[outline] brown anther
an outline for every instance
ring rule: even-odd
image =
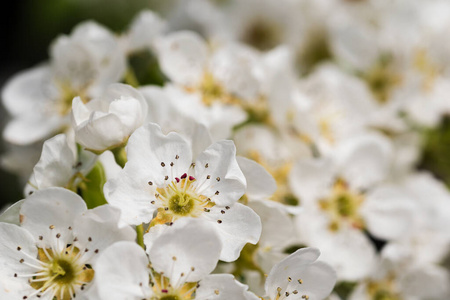
[[[164,167],[165,167],[165,163],[163,162],[161,162],[161,166]]]
[[[51,230],[55,228],[55,226],[54,225],[50,225],[49,228],[50,230],[51,228]]]
[[[296,294],[298,294],[298,292],[299,291],[295,290],[291,293]]]
[[[209,166],[209,164],[207,162],[205,165],[205,168],[208,168]]]
[[[164,210],[167,211],[170,209],[167,207],[165,207]]]
[[[59,234],[58,232],[56,235],[56,238],[60,238],[61,236],[60,232]]]
[[[172,163],[171,161],[170,166],[173,167],[174,165],[173,161]]]
[[[220,181],[220,177],[218,177],[215,179],[219,182]]]
[[[20,251],[21,249],[20,245],[19,247],[18,245],[17,250]]]
[[[43,240],[43,236],[39,236],[39,240]]]
[[[152,199],[151,204],[155,204],[155,200],[154,202]]]
[[[298,283],[301,284],[303,283],[302,279],[298,279]]]
[[[153,185],[153,182],[152,181],[148,181],[148,185]]]
[[[219,191],[217,191],[216,190],[215,195],[219,195]]]
[[[221,224],[222,222],[223,221],[219,219],[218,221],[217,219],[217,223]]]
[[[20,259],[20,261],[18,262],[23,263],[24,261],[24,259]]]
[[[219,295],[219,290],[216,289],[214,292],[216,295]]]
[[[95,249],[97,250],[93,251],[97,254],[99,251],[99,249]]]
[[[292,278],[290,277],[288,277],[288,282],[291,282],[292,280]]]
[[[212,177],[209,175],[207,175],[206,179],[210,179]]]
[[[175,159],[179,159],[179,155],[177,155],[176,154]]]
[[[91,242],[92,240],[92,238],[90,237],[88,237],[88,241]]]
[[[224,207],[228,210],[231,208],[228,206]]]
[[[220,213],[225,214],[225,211],[223,210],[220,211],[222,212]]]
[[[168,178],[170,177],[166,175],[164,178],[166,180],[170,179]]]

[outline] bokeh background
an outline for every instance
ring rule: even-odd
[[[25,0],[4,2],[0,11],[1,36],[0,57],[0,87],[2,87],[9,78],[19,71],[32,67],[48,59],[48,48],[52,41],[60,34],[69,34],[74,26],[82,21],[91,19],[105,25],[114,31],[119,32],[124,29],[137,12],[145,8],[157,8],[158,4],[147,0],[46,0],[39,1]],[[22,185],[15,176],[0,168],[0,206],[17,201],[23,198]],[[2,105],[0,105],[0,129],[2,129],[8,117]],[[0,141],[0,153],[5,152],[5,147]]]

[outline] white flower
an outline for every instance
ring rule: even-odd
[[[115,36],[105,28],[93,22],[85,22],[77,26],[70,36],[61,36],[52,45],[50,51],[51,60],[49,64],[44,64],[22,72],[13,77],[7,84],[2,92],[2,99],[4,105],[13,118],[7,125],[3,133],[4,138],[13,144],[26,145],[40,141],[66,129],[70,123],[69,114],[73,98],[78,95],[85,101],[89,101],[93,97],[99,96],[106,86],[119,80],[123,75],[125,68],[125,59]]]
[[[25,189],[25,194],[29,194],[38,189],[42,189],[50,187],[64,187],[72,190],[92,168],[96,161],[96,156],[92,153],[77,149],[75,142],[71,138],[64,134],[59,134],[45,142],[42,151],[41,158],[34,168],[31,176]]]
[[[302,299],[318,300],[326,298],[331,293],[336,281],[336,275],[334,270],[328,265],[317,260],[320,254],[320,250],[313,248],[304,248],[298,250],[274,266],[266,279],[265,288],[266,293],[271,300],[292,299]]]
[[[234,144],[230,141],[221,141],[212,144],[196,157],[193,157],[193,152],[189,143],[176,133],[163,134],[159,126],[150,123],[140,128],[130,137],[127,148],[128,161],[123,170],[118,176],[105,184],[104,193],[107,200],[110,204],[120,208],[123,213],[123,221],[135,225],[152,222],[152,225],[174,222],[185,217],[199,218],[207,222],[218,231],[223,242],[222,260],[231,261],[237,258],[241,249],[247,242],[254,243],[258,241],[261,230],[261,226],[259,218],[250,208],[237,202],[244,193],[246,184],[245,179],[236,161]],[[157,216],[153,219],[155,212]]]
[[[221,240],[214,229],[199,220],[184,220],[164,228],[160,234],[147,247],[148,258],[142,248],[133,243],[125,242],[119,242],[107,249],[98,259],[96,267],[97,276],[95,280],[97,285],[99,299],[150,299],[154,300],[171,299],[187,300],[192,299],[245,299],[246,287],[234,280],[233,276],[226,274],[219,274],[209,275],[215,267],[219,258],[221,250]]]
[[[78,97],[73,100],[72,109],[72,122],[75,132],[76,141],[87,149],[97,153],[100,153],[106,150],[125,145],[129,137],[134,130],[143,124],[147,113],[147,105],[145,100],[139,92],[131,87],[123,84],[113,84],[108,87],[105,93],[101,98],[94,99],[86,104]]]
[[[59,188],[51,188],[37,191],[23,202],[20,212],[20,226],[6,223],[0,223],[0,234],[4,240],[0,246],[0,276],[4,276],[21,287],[7,289],[11,298],[30,299],[43,299],[52,300],[55,296],[59,299],[71,299],[77,295],[83,300],[83,293],[88,292],[95,270],[93,266],[98,255],[112,243],[122,240],[134,240],[136,232],[127,226],[119,226],[119,211],[107,205],[88,211],[84,202],[79,196],[65,189]]]

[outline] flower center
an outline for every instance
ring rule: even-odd
[[[363,228],[364,224],[362,219],[359,215],[358,211],[361,204],[364,200],[363,195],[350,191],[346,183],[342,179],[337,179],[334,185],[330,197],[319,200],[319,205],[321,209],[328,213],[331,220],[330,223],[330,230],[337,231],[344,222],[350,223],[354,228]]]
[[[160,201],[157,215],[152,221],[150,226],[172,222],[182,217],[199,217],[204,212],[209,212],[210,208],[216,204],[210,200],[212,199],[197,192],[197,186],[193,183],[197,180],[193,177],[189,176],[185,173],[179,178],[177,177],[166,186],[157,188],[155,196],[158,202]]]
[[[42,270],[36,273],[30,281],[32,287],[37,290],[37,295],[42,295],[48,292],[52,293],[57,300],[63,300],[72,299],[72,296],[76,294],[76,290],[92,280],[95,272],[88,266],[79,262],[81,256],[79,253],[79,249],[73,246],[69,246],[61,252],[54,252],[52,249],[38,248],[38,260],[42,262]]]
[[[151,279],[150,283],[152,287],[154,294],[149,300],[189,300],[194,299],[195,291],[198,287],[196,282],[185,282],[184,283],[182,279],[178,284],[173,285],[168,278],[156,272],[152,271],[151,274]]]
[[[175,214],[179,215],[184,216],[190,213],[194,207],[195,203],[195,198],[190,195],[186,193],[180,192],[182,193],[175,194],[170,198],[169,203],[169,209]]]

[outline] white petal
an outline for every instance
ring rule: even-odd
[[[160,127],[156,124],[149,123],[136,130],[129,140],[127,145],[128,163],[131,165],[135,165],[141,169],[139,172],[148,176],[146,183],[150,180],[158,186],[165,185],[165,176],[169,176],[171,180],[184,174],[188,169],[192,161],[192,153],[188,143],[181,136],[176,133],[163,134]]]
[[[274,300],[277,294],[277,288],[280,287],[283,293],[288,292],[293,299],[302,299],[303,294],[309,296],[309,299],[322,299],[326,297],[331,293],[336,281],[336,275],[334,270],[328,265],[322,262],[315,262],[320,254],[319,250],[314,248],[304,248],[298,250],[276,265],[272,269],[266,280],[266,293]],[[299,292],[296,295],[292,293],[295,289]],[[298,280],[302,281],[301,285]]]
[[[107,181],[104,186],[104,195],[109,204],[120,209],[121,211],[121,217],[123,221],[131,225],[137,225],[150,222],[153,217],[153,212],[157,208],[150,203],[155,199],[154,195],[156,191],[155,187],[148,184],[149,178],[139,173],[141,168],[136,168],[127,163],[124,169],[119,172],[117,176]],[[135,169],[140,170],[135,172],[134,171]]]
[[[153,267],[159,273],[164,272],[165,276],[169,277],[171,284],[176,284],[180,279],[186,282],[194,282],[200,280],[213,271],[217,264],[222,246],[221,242],[214,229],[209,225],[210,223],[197,219],[183,218],[174,223],[172,226],[167,226],[164,231],[155,241],[148,253]]]
[[[119,227],[120,215],[120,210],[108,205],[103,205],[87,211],[77,219],[75,219],[74,234],[77,238],[76,246],[80,249],[88,249],[93,257],[96,258],[98,253],[102,253],[107,247],[118,241],[134,241],[136,237],[136,233],[134,229],[129,226]],[[91,264],[94,260],[90,260]]]
[[[260,299],[248,291],[248,286],[244,285],[236,280],[231,274],[214,274],[206,277],[199,282],[199,287],[196,291],[196,298],[201,299],[227,300],[231,299],[236,300],[253,300]]]
[[[223,245],[223,248],[220,257],[221,260],[229,262],[236,260],[246,243],[256,244],[260,237],[262,228],[259,216],[250,208],[240,203],[236,203],[228,209],[223,207],[215,206],[211,209],[209,213],[204,214],[206,218],[210,220],[218,233]]]
[[[206,149],[203,153],[199,155],[195,163],[196,165],[195,170],[196,186],[199,187],[198,192],[208,197],[219,206],[231,205],[237,201],[244,194],[246,186],[246,180],[236,160],[236,149],[232,141],[221,141],[215,143]],[[209,174],[210,179],[207,178]]]
[[[402,276],[400,283],[401,288],[406,299],[416,297],[419,299],[446,299],[449,295],[450,289],[448,283],[450,280],[450,276],[449,271],[442,267],[431,265],[426,265],[417,269],[413,269]]]
[[[127,46],[132,50],[137,50],[143,48],[147,48],[151,47],[154,42],[155,38],[159,35],[163,33],[167,26],[166,22],[162,19],[155,13],[149,10],[145,10],[140,12],[138,16],[134,18],[130,27],[131,27],[128,34],[129,45]]]
[[[5,85],[2,91],[2,95],[3,104],[10,114],[14,116],[22,115],[27,112],[31,112],[36,109],[37,105],[41,105],[48,101],[48,95],[45,94],[45,90],[46,84],[50,82],[50,70],[49,65],[45,64],[18,73],[11,78]]]
[[[29,264],[40,266],[26,255],[33,257],[37,257],[37,250],[33,236],[25,229],[13,224],[4,223],[0,223],[0,236],[2,237],[2,241],[0,244],[0,274],[12,278],[15,273],[20,274],[31,274],[37,271],[36,269],[28,265]],[[20,263],[22,258],[26,263]],[[23,281],[27,280],[25,277]]]
[[[370,233],[379,238],[389,240],[399,238],[409,230],[413,220],[414,215],[418,213],[414,206],[411,198],[400,189],[394,186],[386,185],[377,188],[369,193],[364,201],[360,210],[368,229]]]
[[[73,169],[76,164],[75,161],[76,158],[72,148],[68,144],[67,137],[63,133],[56,136],[44,142],[44,143],[40,159],[33,170],[34,179],[38,189],[50,187],[66,187],[70,180],[74,174]]]
[[[61,245],[66,245],[72,242],[72,233],[69,227],[73,227],[75,219],[87,210],[86,204],[80,196],[64,188],[55,187],[37,191],[27,198],[22,205],[20,213],[22,227],[28,230],[33,236],[41,247],[44,246],[51,247],[55,245],[56,240],[61,241]],[[56,234],[60,234],[60,238],[56,238]],[[39,241],[40,236],[44,237]]]
[[[148,259],[143,249],[135,243],[127,242],[118,242],[105,250],[99,257],[95,265],[95,286],[101,299],[122,300],[134,300],[147,299],[150,293],[148,267]]]
[[[237,159],[240,168],[245,176],[247,183],[247,187],[246,194],[250,200],[257,199],[266,199],[272,195],[277,189],[276,183],[274,179],[266,170],[266,169],[256,162],[252,160],[248,159],[244,157],[238,156]]]
[[[179,32],[173,33],[158,41],[156,46],[158,51],[161,69],[171,80],[179,84],[186,85],[194,85],[200,81],[205,68],[208,51],[207,46],[204,40],[194,32],[184,31],[177,31]]]
[[[0,216],[0,222],[8,223],[18,225],[20,225],[20,220],[19,216],[21,207],[24,201],[25,200],[21,200],[17,202],[8,207]]]
[[[354,188],[365,188],[384,179],[389,170],[390,160],[392,156],[392,145],[388,139],[380,135],[370,134],[367,135],[353,138],[342,143],[337,150],[336,156],[343,178]]]
[[[294,166],[289,177],[289,184],[292,190],[299,199],[306,204],[316,203],[318,199],[326,194],[331,186],[336,175],[335,167],[330,159],[324,158],[319,159],[306,159],[298,161]]]
[[[68,120],[64,116],[52,115],[46,115],[42,113],[38,113],[34,112],[33,114],[25,114],[10,121],[6,126],[3,132],[3,136],[5,140],[11,143],[19,145],[26,145],[43,140],[61,131],[64,125],[68,125]]]

